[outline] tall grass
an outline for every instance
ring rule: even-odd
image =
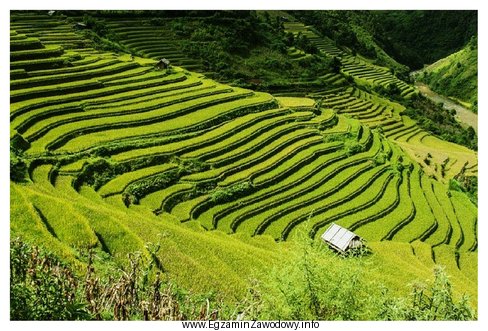
[[[473,320],[477,318],[476,312],[470,307],[467,296],[463,296],[458,300],[454,299],[451,283],[444,269],[438,265],[434,269],[434,281],[428,284],[417,282],[411,284],[411,294],[405,297],[396,297],[381,284],[374,282],[368,275],[369,258],[367,255],[339,257],[320,242],[307,239],[305,234],[301,233],[293,258],[270,271],[264,280],[256,284],[252,292],[260,303],[257,309],[253,306],[246,318],[254,319],[291,320],[447,320]]]
[[[183,289],[170,280],[159,260],[155,257],[160,245],[146,245],[153,258],[145,258],[137,253],[128,254],[125,265],[120,267],[113,266],[102,253],[91,250],[80,254],[86,265],[86,272],[82,275],[75,273],[55,256],[36,246],[32,246],[18,238],[10,242],[10,316],[11,320],[190,320],[241,319],[332,320],[472,320],[477,318],[476,312],[469,306],[467,297],[463,296],[459,301],[454,299],[450,281],[443,269],[437,266],[434,271],[435,280],[432,284],[414,283],[410,297],[395,297],[384,288],[367,277],[368,255],[339,257],[321,243],[308,239],[303,232],[301,239],[296,245],[292,258],[275,267],[263,278],[250,280],[248,296],[235,302],[224,301],[217,293],[193,293]],[[105,269],[98,270],[101,259]]]

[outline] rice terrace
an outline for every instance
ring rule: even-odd
[[[416,85],[422,84],[477,116],[477,11],[51,11],[10,11],[10,319],[23,320],[477,320],[478,298],[478,181],[477,130],[445,106],[422,95]]]

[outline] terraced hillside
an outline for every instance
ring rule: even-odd
[[[362,85],[371,86],[376,89],[396,90],[401,97],[408,98],[417,93],[419,93],[412,86],[407,84],[393,75],[390,69],[372,64],[365,59],[359,56],[355,56],[346,51],[339,48],[333,41],[326,37],[321,37],[314,31],[312,27],[306,26],[302,23],[298,22],[286,22],[284,25],[285,31],[293,33],[295,35],[303,35],[313,43],[320,51],[329,56],[338,58],[341,63],[341,72],[347,77],[352,77],[358,85]]]
[[[189,286],[226,287],[231,294],[237,287],[242,294],[246,275],[255,267],[265,269],[268,263],[278,260],[286,241],[299,238],[303,232],[316,239],[333,222],[352,229],[380,250],[386,247],[392,256],[387,266],[402,264],[402,253],[422,271],[406,271],[401,281],[426,272],[434,262],[448,265],[461,288],[476,297],[477,278],[472,266],[477,257],[477,207],[462,193],[449,191],[443,182],[464,168],[476,174],[477,160],[473,152],[428,135],[402,116],[399,105],[355,88],[329,90],[310,98],[276,98],[269,94],[225,85],[178,67],[167,70],[155,70],[153,60],[97,51],[86,44],[78,48],[68,48],[79,37],[66,22],[56,17],[16,14],[11,17],[11,144],[28,166],[28,184],[11,183],[11,233],[45,241],[59,255],[74,258],[73,249],[96,247],[117,258],[137,249],[150,256],[146,242],[162,240],[164,248],[159,257],[165,269]],[[380,84],[405,84],[389,73],[341,55],[345,73]],[[145,26],[137,30],[125,21],[120,24],[120,33],[127,33],[127,42],[143,39]],[[428,165],[416,163],[415,156],[431,152],[435,160]],[[151,48],[153,36],[139,45],[157,52],[166,48]],[[56,37],[58,44],[50,43],[54,28],[67,32]],[[213,262],[224,277],[213,273],[206,279]],[[401,91],[407,98],[414,89],[409,86]],[[443,162],[443,175],[433,165]],[[160,57],[159,53],[141,52],[148,56]],[[383,251],[376,259],[389,260]],[[398,270],[405,271],[410,266],[400,266]],[[356,64],[365,69],[353,69]]]
[[[197,60],[190,58],[178,48],[176,41],[176,37],[172,30],[160,25],[151,24],[151,21],[146,21],[139,19],[132,19],[128,18],[122,20],[118,19],[114,20],[106,19],[105,21],[108,27],[119,39],[122,44],[135,53],[142,56],[158,60],[162,58],[167,58],[174,65],[183,67],[188,70],[200,72],[203,70],[202,63]]]
[[[357,119],[363,124],[373,128],[377,128],[385,137],[399,145],[411,158],[419,163],[425,173],[444,183],[463,172],[470,176],[477,176],[477,153],[465,147],[442,140],[430,133],[422,129],[412,120],[407,116],[402,115],[405,107],[395,102],[376,96],[357,88],[350,87],[340,90],[336,90],[332,93],[326,91],[310,94],[311,97],[321,100],[321,105],[334,110],[337,114],[345,114]]]

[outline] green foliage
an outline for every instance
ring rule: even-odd
[[[71,269],[55,257],[36,247],[32,247],[17,238],[10,243],[10,319],[15,320],[78,320],[91,319],[78,288],[78,282]]]
[[[463,192],[463,190],[460,183],[456,180],[453,178],[449,180],[449,190],[454,191]]]
[[[144,196],[150,193],[158,190],[163,189],[176,182],[179,177],[177,169],[173,169],[160,174],[148,177],[131,184],[125,189],[125,192],[135,197],[137,201]]]
[[[86,38],[91,39],[94,43],[94,47],[101,50],[116,52],[128,52],[128,50],[119,43],[115,41],[109,37],[102,37],[93,31],[89,30],[84,30],[83,33]]]
[[[82,276],[77,274],[68,266],[41,248],[27,244],[19,239],[11,241],[10,250],[10,319],[15,320],[156,320],[183,320],[214,319],[218,318],[231,319],[235,312],[225,305],[212,293],[199,294],[186,291],[166,278],[154,260],[146,261],[137,253],[130,254],[127,258],[127,265],[119,269],[104,260],[106,269],[103,273],[95,269],[95,259],[106,259],[102,253],[95,255],[93,251],[88,252],[86,275]],[[155,254],[159,249],[159,245],[147,245],[148,249]]]
[[[137,159],[130,162],[121,163],[117,163],[102,157],[95,157],[88,159],[82,170],[78,174],[75,180],[75,187],[81,186],[82,184],[91,186],[96,190],[117,176],[121,174],[151,166],[164,163],[167,161],[166,157],[151,156],[143,158]],[[97,152],[104,154],[101,150]]]
[[[388,160],[388,153],[384,152],[379,152],[374,156],[373,161],[375,165],[380,165],[385,164]]]
[[[433,10],[397,11],[370,11],[371,30],[376,39],[385,51],[398,61],[414,69],[422,68],[425,64],[432,63],[458,50],[468,43],[471,37],[477,33],[477,11],[472,10],[468,11],[453,11],[447,10],[443,11]]]
[[[405,169],[405,165],[400,161],[397,161],[393,163],[393,170],[396,171],[397,174],[401,174],[404,169]]]
[[[244,319],[275,320],[471,320],[478,318],[468,303],[468,298],[464,295],[458,302],[454,299],[450,281],[442,268],[435,268],[434,273],[435,279],[431,286],[415,282],[410,297],[396,297],[367,277],[369,254],[344,258],[334,253],[321,242],[305,240],[294,243],[292,258],[283,263],[271,268],[265,277],[251,283],[248,297],[243,300],[225,304],[215,293],[196,293],[185,290],[167,278],[160,261],[154,259],[160,248],[160,243],[146,245],[153,257],[147,261],[137,252],[128,255],[125,265],[119,268],[111,264],[103,253],[90,252],[79,256],[86,264],[86,274],[79,275],[43,249],[16,239],[10,243],[10,319],[15,320],[167,320],[234,319],[237,312],[241,312]],[[105,267],[104,271],[96,269],[101,262]]]
[[[85,14],[83,17],[83,22],[86,26],[86,27],[90,29],[99,36],[101,37],[105,36],[108,32],[108,29],[106,25],[103,21],[98,20],[95,18],[89,15]]]
[[[452,287],[448,277],[442,267],[436,267],[434,270],[435,279],[432,285],[428,286],[421,283],[416,283],[412,285],[412,292],[409,300],[401,299],[387,299],[384,305],[383,309],[380,313],[381,319],[388,320],[444,321],[449,320],[464,321],[476,319],[476,314],[468,303],[468,298],[464,295],[458,302],[453,298]]]
[[[478,59],[477,38],[473,37],[461,50],[448,56],[425,68],[421,72],[418,76],[418,80],[426,83],[435,91],[440,94],[447,96],[469,103],[473,111],[477,113],[478,82]]]
[[[246,181],[232,185],[228,187],[216,189],[211,195],[211,200],[215,203],[221,203],[230,202],[241,196],[242,196],[250,192],[253,189],[252,184]]]
[[[261,301],[260,310],[257,316],[249,317],[269,320],[362,320],[374,317],[374,299],[371,285],[365,283],[361,268],[362,262],[360,258],[351,258],[345,259],[338,256],[330,250],[321,242],[314,242],[310,240],[306,240],[301,243],[296,243],[293,247],[295,251],[293,259],[271,270],[267,278],[256,286],[255,290],[258,294]]]
[[[449,190],[461,192],[466,193],[474,204],[477,205],[478,201],[478,178],[475,176],[467,176],[462,172],[454,178],[449,180]]]
[[[349,133],[339,133],[327,134],[324,138],[324,142],[344,142],[348,140],[352,139],[352,135],[348,132]]]
[[[188,174],[200,172],[207,170],[209,167],[206,163],[198,159],[186,159],[182,160],[179,166],[180,166],[180,170],[181,174]]]
[[[28,169],[26,161],[19,155],[14,151],[10,150],[10,179],[15,182],[24,182],[28,180]]]
[[[403,113],[416,121],[419,126],[424,129],[433,133],[443,139],[452,142],[465,146],[474,150],[477,150],[477,137],[473,133],[474,130],[464,129],[449,111],[422,96],[417,97],[409,100],[401,100],[400,102],[405,105],[406,109]]]
[[[85,14],[83,17],[83,23],[86,24],[87,29],[82,31],[85,37],[92,40],[95,48],[108,51],[121,52],[119,51],[125,52],[128,50],[119,43],[118,42],[117,37],[111,33],[105,22],[90,15]]]
[[[11,149],[12,151],[12,149],[16,151],[16,153],[20,153],[22,151],[26,150],[30,147],[30,143],[21,135],[16,132],[13,137],[12,136],[10,143]]]
[[[83,184],[92,186],[97,189],[114,177],[117,173],[116,168],[116,164],[113,163],[104,158],[96,158],[91,160],[84,166],[82,170],[77,177],[76,182],[78,183],[74,186],[80,186]]]
[[[238,13],[230,11],[217,11],[210,17],[206,16],[197,18],[187,16],[170,19],[164,27],[176,35],[175,46],[180,48],[189,57],[199,59],[203,62],[206,71],[212,72],[215,78],[226,81],[233,80],[238,86],[247,87],[258,85],[261,90],[295,83],[298,77],[302,79],[316,79],[330,69],[328,60],[320,56],[315,56],[305,61],[293,61],[292,57],[287,55],[287,47],[296,47],[305,51],[310,54],[318,54],[317,48],[304,36],[295,37],[291,34],[284,33],[280,17],[273,19],[267,19],[265,15],[258,15],[253,11],[242,11]]]
[[[240,54],[246,54],[251,48],[264,43],[266,40],[258,18],[253,11],[244,11],[237,16],[232,12],[221,11],[216,13],[213,17],[203,19],[203,21],[195,20],[186,20],[183,18],[173,20],[172,27],[176,34],[181,37],[189,37],[189,40],[195,42],[220,40],[218,44],[225,52]]]
[[[341,66],[341,62],[339,58],[335,56],[332,58],[331,67],[332,72],[337,73],[341,72],[340,71]]]
[[[163,163],[150,167],[146,167],[133,171],[128,172],[121,174],[109,182],[98,190],[98,193],[102,196],[107,196],[122,192],[127,186],[133,183],[138,181],[143,178],[147,178],[151,176],[157,175],[176,167],[176,165]]]
[[[375,31],[375,26],[381,22],[375,22],[374,15],[367,11],[349,11],[345,10],[341,11],[324,10],[322,11],[292,11],[293,15],[307,25],[312,25],[317,29],[319,33],[333,40],[339,47],[344,46],[351,50],[352,55],[360,54],[373,60],[376,64],[393,68],[400,74],[407,72],[407,67],[399,63],[392,58],[382,49],[382,45],[378,43]]]
[[[299,32],[298,36],[294,39],[294,46],[310,54],[317,54],[320,52],[319,51],[315,45],[305,36],[300,33]]]
[[[295,243],[295,251],[294,260],[272,269],[267,278],[253,287],[252,293],[258,304],[253,306],[248,317],[253,319],[320,320],[461,320],[476,320],[476,313],[468,303],[468,299],[465,295],[458,301],[454,300],[451,284],[445,271],[440,266],[434,269],[434,281],[430,286],[417,282],[413,285],[410,297],[396,297],[379,285],[367,280],[364,271],[368,264],[368,254],[357,257],[341,258],[333,253],[321,242],[307,242]]]
[[[387,97],[389,99],[400,99],[401,97],[401,92],[402,92],[399,87],[395,84],[393,83],[389,83],[386,87],[383,85],[379,84],[374,87],[374,91],[378,93],[383,96]]]
[[[344,149],[345,153],[347,156],[351,156],[353,155],[361,152],[364,151],[365,147],[358,141],[354,139],[349,139],[345,141],[344,145]]]

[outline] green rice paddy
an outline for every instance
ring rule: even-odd
[[[370,243],[378,270],[369,272],[402,293],[406,283],[418,278],[430,277],[432,264],[445,264],[452,277],[456,293],[470,292],[474,304],[477,300],[477,208],[464,193],[448,191],[447,182],[463,169],[477,176],[477,154],[471,150],[429,135],[402,113],[403,109],[399,104],[356,88],[327,89],[308,98],[274,97],[270,94],[224,85],[176,66],[171,70],[156,70],[151,63],[126,60],[112,53],[96,50],[67,24],[55,17],[34,21],[18,13],[11,21],[11,82],[11,136],[19,135],[27,142],[22,152],[29,166],[28,183],[11,183],[11,236],[21,236],[46,246],[54,253],[77,265],[77,249],[99,248],[117,260],[134,251],[149,253],[146,242],[159,242],[162,248],[158,256],[167,272],[186,287],[201,290],[220,289],[230,297],[243,297],[249,275],[266,273],[268,266],[288,257],[293,243],[304,233],[317,239],[332,221],[352,229]],[[405,99],[417,93],[414,87],[395,77],[389,70],[354,57],[300,23],[285,23],[287,31],[305,34],[325,54],[341,57],[341,73],[359,83],[386,86],[394,84]],[[107,23],[136,54],[152,58],[166,57],[188,69],[198,69],[199,63],[188,60],[170,45],[171,38],[164,29],[140,25],[137,20]],[[126,204],[123,198],[137,191],[137,198]],[[447,158],[448,166],[442,175],[439,167]],[[422,163],[428,152],[432,158],[430,164]],[[154,40],[164,40],[155,46]]]

